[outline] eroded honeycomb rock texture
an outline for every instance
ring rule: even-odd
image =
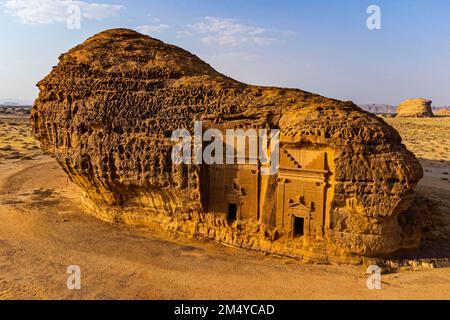
[[[421,215],[411,208],[416,184],[422,176],[422,169],[415,157],[404,146],[398,133],[381,119],[360,109],[352,103],[330,99],[300,90],[247,85],[224,76],[187,51],[130,30],[114,29],[99,33],[60,57],[59,64],[38,85],[40,93],[31,113],[35,136],[42,142],[42,147],[53,155],[72,180],[82,188],[84,203],[88,210],[104,220],[143,225],[156,229],[197,237],[207,238],[239,247],[323,261],[357,261],[362,257],[390,254],[399,249],[419,246],[421,236]],[[327,195],[322,231],[313,235],[299,237],[278,226],[276,209],[280,183],[276,176],[259,179],[258,216],[231,222],[223,215],[208,211],[208,189],[202,177],[206,169],[199,165],[172,165],[170,155],[173,144],[170,140],[171,131],[178,128],[193,130],[193,120],[202,120],[204,128],[279,128],[281,132],[281,147],[291,150],[323,150],[329,159],[325,188]]]

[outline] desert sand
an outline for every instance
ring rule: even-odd
[[[0,123],[0,299],[450,299],[450,268],[406,268],[382,275],[382,290],[367,290],[365,267],[302,264],[295,260],[248,252],[209,242],[191,241],[164,234],[122,225],[114,225],[102,222],[84,213],[80,201],[80,190],[70,182],[55,160],[41,153],[30,134],[27,119],[1,118]],[[450,118],[412,119],[385,118],[387,122],[399,130],[407,146],[420,160],[425,170],[425,177],[416,189],[439,203],[444,220],[450,221]],[[450,257],[450,231],[445,229],[436,238],[425,241],[423,248],[417,255],[424,257]],[[66,268],[71,265],[78,265],[81,269],[81,290],[68,290]]]
[[[385,120],[400,133],[407,148],[416,155],[424,169],[424,177],[419,184],[416,191],[437,202],[444,216],[450,219],[450,117],[436,117],[419,119],[411,118],[386,118]]]

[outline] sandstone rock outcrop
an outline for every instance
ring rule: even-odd
[[[177,47],[127,29],[114,29],[99,33],[60,57],[59,64],[38,85],[40,93],[34,105],[31,117],[35,135],[45,149],[55,157],[71,179],[82,188],[85,207],[98,217],[108,221],[144,225],[150,228],[213,240],[244,248],[322,261],[358,262],[362,256],[374,257],[392,253],[399,249],[418,247],[421,237],[421,215],[410,208],[414,198],[414,188],[423,174],[417,159],[404,146],[398,133],[381,119],[362,110],[350,102],[338,101],[300,90],[247,85],[226,77],[192,54]],[[279,128],[281,133],[280,144],[280,172],[271,176],[261,176],[261,164],[252,165],[220,166],[172,164],[170,156],[173,144],[170,137],[174,129],[185,128],[192,133],[194,120],[202,120],[204,128]]]
[[[409,99],[403,102],[398,106],[397,111],[397,117],[433,117],[433,113],[431,105],[433,101],[421,98],[416,99]]]

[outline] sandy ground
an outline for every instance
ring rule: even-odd
[[[193,242],[130,227],[107,224],[85,214],[80,206],[80,196],[78,188],[69,182],[54,160],[40,153],[28,133],[26,122],[0,120],[0,298],[5,299],[350,299],[428,299],[437,298],[450,299],[450,268],[403,270],[382,276],[382,290],[368,290],[366,284],[367,276],[363,267],[324,265],[303,265],[293,260],[267,256],[243,251],[207,242]],[[444,173],[450,171],[450,159],[449,144],[450,117],[442,122],[433,122],[416,141],[408,135],[422,131],[420,122],[388,121],[399,129],[413,151],[420,151],[428,175],[419,188],[441,201],[442,208],[446,211],[450,192],[450,185]],[[81,290],[68,290],[66,268],[71,265],[78,265],[81,269]],[[423,141],[424,136],[428,138],[430,130],[436,133],[436,139],[448,139],[437,141]],[[445,152],[435,157],[431,148]]]
[[[389,124],[398,130],[402,137],[404,143],[410,151],[414,153],[419,160],[424,169],[424,178],[420,181],[416,191],[422,194],[438,203],[445,218],[450,222],[450,117],[436,117],[434,118],[415,119],[411,118],[389,118],[385,119]]]

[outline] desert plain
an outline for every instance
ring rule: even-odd
[[[206,241],[194,241],[135,227],[105,223],[83,212],[79,188],[70,181],[55,160],[42,152],[32,136],[28,116],[1,116],[0,121],[0,299],[450,299],[450,267],[432,268],[421,266],[412,266],[386,271],[382,276],[382,290],[368,290],[366,266],[304,264],[297,260],[249,252]],[[450,258],[450,117],[418,118],[382,118],[399,131],[407,148],[416,155],[424,169],[425,176],[416,189],[419,194],[434,201],[440,208],[440,228],[427,236],[418,252],[405,253],[405,259]],[[81,269],[81,290],[68,290],[66,283],[68,276],[66,270],[69,265],[78,265]]]

